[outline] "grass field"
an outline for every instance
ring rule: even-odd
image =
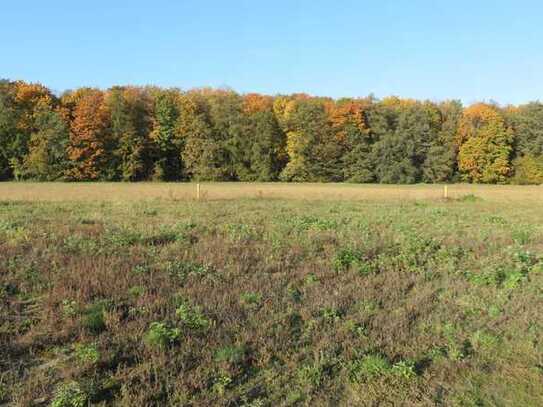
[[[202,200],[228,200],[246,198],[312,200],[369,201],[387,201],[438,200],[444,197],[444,185],[385,185],[363,184],[259,183],[202,183],[200,196]],[[0,200],[47,201],[113,201],[154,200],[177,201],[196,199],[196,183],[59,183],[5,182],[0,184]],[[471,195],[493,202],[522,202],[543,204],[543,186],[521,186],[457,184],[447,186],[448,198],[456,199]]]
[[[195,202],[195,184],[64,184],[0,183],[0,404],[69,406],[96,405],[291,406],[359,406],[396,405],[447,406],[543,406],[543,187],[449,185],[449,200],[442,199],[443,186],[377,186],[288,184],[202,184],[202,200]]]

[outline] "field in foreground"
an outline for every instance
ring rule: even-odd
[[[196,202],[170,194],[148,196],[145,191],[173,188],[178,184],[119,184],[118,194],[112,184],[0,184],[0,404],[72,406],[92,404],[137,406],[150,405],[241,406],[320,405],[543,406],[543,208],[539,187],[477,187],[466,192],[453,185],[454,199],[438,200],[440,187],[406,187],[412,195],[379,195],[371,187],[341,186],[301,186],[306,198],[327,198],[322,200],[252,199],[230,195]],[[373,197],[367,200],[346,193],[355,189]],[[70,186],[89,195],[69,195]],[[233,192],[237,183],[223,187]]]

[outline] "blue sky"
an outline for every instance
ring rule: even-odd
[[[479,100],[495,100],[503,104],[524,102],[543,98],[543,1],[470,0],[322,1],[318,0],[230,1],[181,0],[127,1],[42,1],[6,0],[0,7],[0,77],[41,82],[57,91],[88,85],[106,88],[115,84],[151,84],[188,88],[206,86],[227,86],[241,92],[284,93],[300,92],[337,97],[375,94],[378,98],[390,95],[438,100],[453,98],[469,103]]]

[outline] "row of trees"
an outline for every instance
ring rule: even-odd
[[[104,90],[86,88],[65,92],[59,98],[41,84],[2,80],[0,84],[0,179],[82,180],[202,180],[356,182],[402,183],[462,181],[484,183],[543,183],[543,104],[535,102],[517,107],[480,103],[464,108],[458,100],[437,103],[392,97],[377,101],[374,97],[336,100],[299,94],[272,97],[258,94],[241,95],[229,90],[202,89],[187,91],[149,87],[122,86]]]

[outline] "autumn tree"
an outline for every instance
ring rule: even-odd
[[[330,115],[331,127],[332,132],[337,142],[341,144],[343,148],[342,164],[343,170],[343,176],[346,181],[359,183],[370,182],[374,179],[371,160],[371,149],[372,141],[368,124],[367,112],[373,101],[370,99],[363,100],[343,99],[336,103]]]
[[[175,89],[124,86],[103,90],[84,88],[65,92],[60,99],[41,84],[0,80],[0,179],[79,180],[213,180],[325,182],[333,181],[397,183],[466,181],[496,183],[539,183],[543,151],[543,104],[536,102],[503,108],[481,103],[464,109],[459,101],[446,101],[438,104],[396,97],[334,100],[326,97],[313,97],[303,93],[274,97],[252,93],[241,95],[229,89],[198,89],[186,92]]]
[[[83,89],[66,99],[67,104],[74,109],[70,114],[73,118],[70,128],[70,137],[68,149],[68,156],[71,161],[71,167],[68,173],[69,179],[80,180],[97,180],[114,178],[116,169],[112,164],[112,148],[114,144],[110,139],[110,113],[104,99],[104,95],[102,91],[94,89]]]
[[[504,118],[500,111],[494,106],[482,103],[478,103],[464,110],[459,126],[457,141],[459,148],[458,165],[464,179],[468,181],[487,183],[504,183],[511,172],[510,158],[512,151],[513,136],[511,130],[506,128]]]

